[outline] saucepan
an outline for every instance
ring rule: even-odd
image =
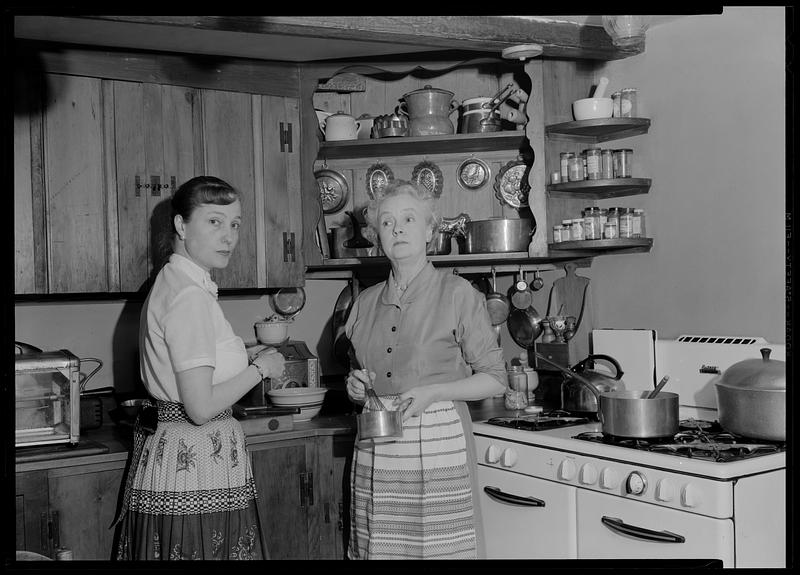
[[[678,405],[679,396],[674,393],[662,391],[652,398],[648,398],[650,391],[628,390],[600,392],[589,380],[565,367],[552,361],[536,351],[537,357],[583,385],[598,400],[598,416],[601,423],[603,434],[621,438],[647,439],[673,437],[679,429]]]

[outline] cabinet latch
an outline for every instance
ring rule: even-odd
[[[295,236],[294,232],[283,232],[283,258],[284,262],[296,262],[295,247]]]
[[[161,191],[160,176],[154,175],[155,176],[150,176],[151,194],[153,196],[161,196]]]
[[[280,151],[283,152],[287,151],[292,154],[292,123],[286,123],[287,128],[284,128],[284,122],[280,122],[279,125]]]

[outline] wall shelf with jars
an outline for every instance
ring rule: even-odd
[[[590,143],[598,143],[606,141],[620,139],[648,133],[650,125],[650,120],[646,118],[624,118],[615,117],[611,118],[596,119],[566,122],[545,126],[545,135],[550,138],[567,138],[572,140]]]
[[[563,182],[556,184],[547,184],[547,191],[560,197],[574,197],[598,199],[603,199],[644,194],[649,191],[651,184],[651,178],[614,178],[612,179],[588,180],[569,182]]]

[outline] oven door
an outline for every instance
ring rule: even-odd
[[[734,526],[732,520],[713,518],[583,489],[579,489],[577,494],[578,524],[578,558],[653,559],[721,559],[725,568],[734,568]]]
[[[573,559],[577,557],[576,536],[576,488],[500,469],[478,465],[478,477],[480,488],[480,503],[486,542],[487,559],[527,558],[536,559]]]

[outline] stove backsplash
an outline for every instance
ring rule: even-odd
[[[627,389],[648,390],[666,374],[671,377],[664,390],[679,394],[680,418],[716,419],[717,404],[714,383],[728,367],[742,360],[761,357],[760,349],[766,347],[771,350],[770,358],[785,361],[785,344],[771,344],[761,337],[748,336],[683,335],[671,340],[649,338],[653,349],[644,351],[642,346],[631,346],[631,336],[638,334],[640,341],[648,341],[648,336],[641,333],[651,330],[625,330],[606,329],[593,331],[593,344],[592,353],[602,353],[614,357],[620,364],[625,373],[627,365],[635,366],[638,373],[654,373],[654,378],[622,376]],[[598,337],[594,337],[596,332],[603,332]]]

